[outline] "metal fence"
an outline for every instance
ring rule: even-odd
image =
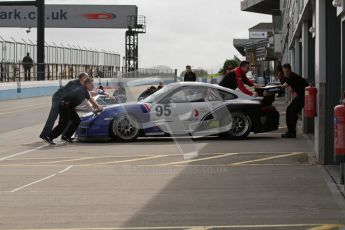
[[[116,77],[118,70],[113,66],[90,66],[86,65],[66,64],[45,64],[45,72],[46,80],[50,80],[71,79],[75,78],[82,72],[87,72],[91,77],[110,78]],[[26,81],[32,81],[37,80],[37,64],[34,64],[32,68],[28,71],[25,71],[22,64],[4,62],[0,62],[0,82]]]
[[[152,77],[169,78],[175,78],[177,75],[177,70],[173,69],[167,69],[163,70],[155,69],[140,69],[135,71],[124,73],[122,75],[123,78],[147,78]]]
[[[81,72],[87,72],[96,77],[114,77],[119,70],[120,72],[120,55],[114,52],[102,50],[98,50],[90,48],[75,46],[52,43],[46,43],[45,50],[45,70],[46,79],[50,80],[74,78]],[[0,81],[3,82],[29,80],[37,80],[37,64],[32,65],[34,66],[30,70],[30,79],[26,75],[22,64],[22,60],[29,52],[31,57],[36,63],[37,55],[35,42],[23,40],[19,42],[13,39],[11,41],[3,39],[0,35],[0,63],[1,67],[0,76]]]

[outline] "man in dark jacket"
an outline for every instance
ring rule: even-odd
[[[52,104],[50,112],[48,118],[42,131],[39,137],[45,141],[46,142],[53,145],[55,144],[51,138],[50,139],[52,129],[53,129],[56,120],[59,114],[61,98],[65,97],[66,95],[75,89],[84,85],[85,80],[89,77],[87,73],[81,73],[78,78],[78,79],[70,81],[67,85],[61,88],[56,92],[54,94],[52,98]],[[97,104],[91,97],[89,100],[93,107],[97,108]]]
[[[295,97],[294,98],[290,103],[287,108],[286,113],[286,122],[288,130],[288,132],[284,134],[282,134],[282,138],[296,138],[296,129],[298,117],[298,115],[302,110],[304,106],[305,88],[309,85],[307,81],[303,78],[295,73],[291,71],[291,65],[289,64],[284,64],[283,67],[284,74],[287,78],[286,82],[282,85],[282,88],[290,88],[290,90]]]
[[[74,133],[80,124],[80,120],[79,116],[75,110],[75,107],[79,106],[85,99],[90,100],[90,96],[89,91],[92,91],[94,87],[93,82],[91,78],[88,78],[84,81],[84,85],[75,88],[69,92],[68,92],[61,98],[59,107],[59,122],[57,126],[53,129],[50,135],[51,140],[53,140],[62,134],[61,139],[67,142],[73,143],[73,139],[71,138]],[[97,105],[98,109],[101,108]]]
[[[191,66],[189,65],[186,66],[186,71],[184,77],[184,81],[187,82],[196,82],[196,74],[191,70]]]
[[[223,79],[219,84],[220,86],[231,89],[236,90],[234,89],[238,88],[244,93],[251,96],[255,95],[245,87],[245,84],[252,87],[256,87],[256,84],[252,81],[247,78],[246,74],[247,74],[249,70],[250,64],[248,61],[241,61],[240,66],[229,72]]]
[[[31,78],[30,70],[33,66],[33,62],[32,58],[31,58],[29,53],[26,54],[28,55],[24,57],[22,61],[23,66],[24,70],[24,79],[25,81],[29,80],[30,82]]]
[[[151,95],[157,91],[157,88],[154,86],[150,86],[149,88],[144,91],[144,92],[140,94],[137,100],[140,101]]]
[[[288,78],[284,75],[284,73],[282,65],[278,65],[277,68],[277,77],[280,82],[281,85],[285,84]],[[285,88],[281,88],[280,92],[278,94],[279,97],[285,96]]]

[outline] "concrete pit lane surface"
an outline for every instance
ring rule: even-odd
[[[281,128],[275,132],[256,135],[251,134],[247,140],[223,140],[212,137],[197,139],[179,138],[176,142],[170,138],[141,138],[135,143],[99,142],[66,144],[57,140],[57,146],[49,146],[38,138],[50,107],[51,97],[42,97],[0,102],[0,229],[132,229],[344,229],[345,219],[344,199],[324,168],[315,163],[312,143],[301,134],[297,139],[287,140],[280,139],[280,134],[286,131],[284,119],[285,113],[281,114]],[[195,158],[185,158],[181,152],[185,144],[199,155]],[[276,105],[283,112],[284,102],[277,100]]]

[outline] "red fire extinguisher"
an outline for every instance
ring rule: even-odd
[[[334,136],[335,160],[338,161],[345,162],[345,101],[344,99],[343,104],[339,105],[334,108]]]
[[[305,100],[304,113],[304,117],[308,118],[312,118],[316,117],[316,103],[317,89],[310,84],[310,86],[306,87],[305,90]]]

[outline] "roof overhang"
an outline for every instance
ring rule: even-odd
[[[280,1],[278,0],[242,0],[241,3],[241,10],[244,11],[257,13],[273,15],[279,13],[276,11],[280,9]]]
[[[233,41],[233,45],[242,56],[246,56],[246,53],[245,48],[246,44],[251,40],[247,39],[234,39]]]

